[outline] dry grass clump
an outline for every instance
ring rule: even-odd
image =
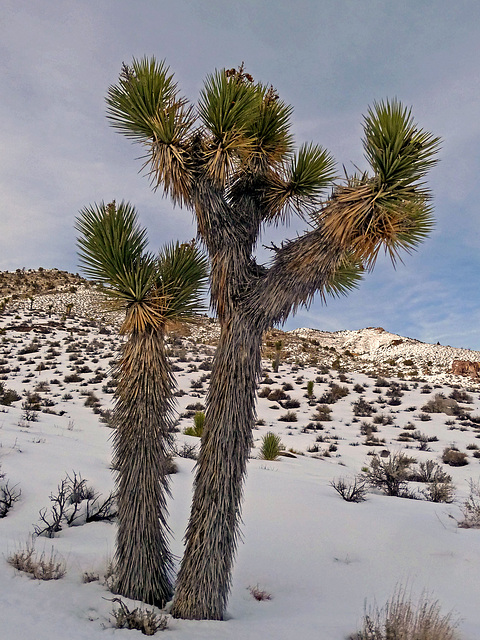
[[[130,611],[125,603],[119,598],[115,598],[111,601],[118,603],[120,606],[112,611],[112,615],[114,619],[114,627],[121,629],[128,629],[139,630],[145,635],[149,636],[154,635],[157,631],[166,629],[168,625],[168,621],[166,616],[158,614],[154,611],[149,609],[137,608]]]
[[[258,601],[263,601],[270,600],[272,599],[272,595],[268,592],[260,588],[258,584],[255,586],[250,586],[249,585],[248,590],[253,598]]]
[[[462,506],[463,520],[458,522],[458,526],[462,528],[480,528],[480,482],[475,482],[471,479],[469,483],[470,487],[470,492],[467,499]]]
[[[457,623],[452,621],[452,614],[442,615],[438,601],[430,601],[424,594],[417,604],[412,603],[403,589],[398,589],[392,598],[381,611],[376,607],[365,613],[362,630],[350,636],[348,640],[458,640],[459,636],[456,631]]]
[[[52,549],[49,557],[43,551],[39,558],[35,552],[34,545],[30,543],[23,549],[19,549],[7,558],[8,563],[12,565],[15,569],[28,573],[32,578],[40,580],[57,580],[62,578],[66,572],[66,564],[64,560],[60,558],[52,547]]]

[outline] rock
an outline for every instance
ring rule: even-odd
[[[451,372],[456,375],[469,376],[473,378],[480,378],[480,362],[475,362],[464,360],[453,360]]]

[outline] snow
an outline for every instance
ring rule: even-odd
[[[282,362],[278,374],[270,371],[272,390],[290,382],[289,397],[300,402],[295,423],[278,421],[287,409],[266,398],[258,398],[258,416],[265,422],[254,430],[255,446],[248,465],[242,527],[226,621],[221,622],[169,620],[168,629],[157,634],[167,639],[252,640],[277,639],[327,640],[342,639],[359,629],[366,602],[383,605],[399,584],[406,586],[416,600],[425,590],[459,620],[463,640],[478,639],[480,612],[478,605],[478,578],[480,567],[480,530],[458,528],[462,504],[469,492],[469,479],[479,480],[479,458],[472,456],[480,429],[443,414],[431,414],[431,421],[420,421],[421,407],[437,393],[451,394],[443,376],[425,378],[433,388],[424,390],[425,382],[398,381],[406,386],[400,405],[378,404],[379,395],[386,399],[387,387],[375,391],[375,377],[351,370],[342,381],[337,370],[322,374],[317,366],[289,362]],[[6,560],[16,549],[25,548],[42,509],[51,507],[49,497],[67,474],[78,473],[105,498],[112,489],[110,428],[85,403],[86,393],[94,391],[103,409],[111,408],[112,395],[105,386],[109,377],[92,384],[97,371],[106,375],[120,341],[114,330],[107,336],[103,323],[77,316],[65,320],[20,306],[8,308],[0,319],[0,328],[8,327],[0,341],[0,362],[6,360],[2,381],[6,388],[14,389],[23,397],[0,412],[0,465],[7,481],[21,489],[21,497],[0,523],[0,640],[34,640],[140,637],[140,632],[115,629],[112,624],[112,594],[102,580],[115,545],[115,523],[102,522],[64,528],[54,539],[38,537],[35,541],[36,552],[50,554],[52,547],[66,562],[67,574],[58,581],[38,581],[12,568]],[[404,451],[419,461],[434,460],[440,463],[442,450],[453,443],[468,454],[468,466],[443,468],[452,476],[456,491],[455,503],[445,504],[391,497],[371,491],[364,503],[347,503],[332,489],[331,481],[340,477],[351,478],[370,462],[369,451]],[[186,394],[176,399],[180,417],[189,404],[204,403],[206,384],[195,390],[190,385],[209,373],[198,366],[212,354],[212,335],[204,327],[183,341],[186,357],[172,346],[178,386]],[[194,460],[177,458],[178,473],[172,476],[172,497],[169,505],[173,552],[180,559],[192,492]],[[342,337],[350,351],[368,353],[370,359],[381,361],[381,350],[412,346],[444,359],[447,348],[404,339],[402,344],[391,345],[400,337],[373,328],[356,337],[349,331]],[[377,436],[387,441],[380,447],[368,447],[360,431],[362,416],[355,422],[351,404],[361,396],[353,388],[355,384],[367,385],[362,395],[384,414],[390,414],[395,424],[378,426]],[[332,382],[348,388],[349,394],[330,406],[333,418],[316,431],[305,429],[321,396]],[[258,459],[262,436],[270,430],[280,435],[285,448],[293,450],[296,457],[267,461]],[[22,403],[41,381],[49,386],[38,395],[54,402],[51,413],[37,412],[38,421],[26,421]],[[419,451],[417,441],[399,442],[398,437],[410,421],[425,435],[439,439],[429,443],[429,451]],[[480,413],[480,397],[476,388],[471,391],[472,403],[460,405],[477,417]],[[63,382],[77,367],[89,367],[81,382]],[[259,602],[251,596],[249,588],[257,586],[271,595],[271,599]],[[309,406],[305,384],[320,377],[314,384],[315,403]],[[37,352],[19,354],[36,336],[41,346]],[[84,572],[99,574],[100,580],[86,584],[81,580]],[[311,330],[297,330],[298,341],[312,336]],[[80,361],[71,360],[71,345],[77,344]],[[192,418],[179,417],[180,430],[192,424]],[[178,432],[178,442],[199,442]],[[56,324],[50,333],[39,332],[53,320]],[[338,446],[328,457],[321,454],[332,445]],[[472,388],[466,379],[447,379]],[[31,331],[17,330],[21,324],[30,326]],[[307,452],[315,443],[321,451]],[[52,347],[58,355],[47,358]],[[49,368],[38,371],[40,361]]]

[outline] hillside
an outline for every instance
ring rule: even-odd
[[[476,351],[428,343],[391,333],[380,327],[371,327],[354,331],[327,332],[316,329],[303,328],[285,332],[275,328],[264,336],[263,355],[266,359],[274,359],[276,354],[275,343],[282,341],[280,361],[291,365],[319,364],[341,370],[367,373],[373,371],[381,375],[462,385],[480,387],[480,380],[451,375],[452,361],[457,360],[480,362],[480,351]],[[109,311],[109,304],[94,283],[72,274],[54,269],[25,271],[19,269],[15,272],[0,272],[0,301],[10,313],[16,310],[32,311],[32,322],[43,313],[51,319],[54,315],[60,319],[70,316],[107,324],[119,328],[121,321],[121,314]],[[219,327],[212,318],[199,318],[197,326],[184,331],[193,345],[198,342],[215,345],[219,335]]]

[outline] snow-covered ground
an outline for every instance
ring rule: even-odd
[[[365,602],[383,605],[401,583],[417,597],[425,590],[459,621],[463,640],[478,640],[480,624],[478,575],[480,571],[480,529],[458,528],[471,479],[478,481],[480,474],[479,448],[480,426],[476,421],[434,412],[427,421],[421,408],[439,392],[448,397],[454,390],[440,378],[395,380],[401,386],[397,404],[390,404],[393,386],[377,386],[377,376],[304,364],[292,356],[275,374],[265,360],[265,375],[271,379],[259,385],[258,424],[246,482],[242,532],[235,568],[227,619],[223,622],[169,620],[165,639],[253,640],[301,638],[305,640],[341,640],[360,628]],[[0,469],[9,485],[21,489],[21,496],[0,523],[0,640],[93,639],[141,633],[112,627],[113,596],[102,579],[114,549],[115,523],[100,522],[65,528],[54,538],[37,537],[34,543],[37,553],[54,551],[65,560],[67,573],[58,581],[38,581],[12,568],[6,559],[18,549],[25,548],[42,509],[51,507],[49,497],[66,476],[78,473],[105,498],[114,487],[110,469],[110,428],[100,419],[111,406],[112,390],[107,372],[120,342],[115,329],[96,320],[77,317],[62,319],[52,309],[48,312],[9,307],[0,320],[0,383],[22,396],[10,406],[0,406]],[[441,465],[443,448],[453,445],[468,455],[468,465],[460,467],[443,466],[455,484],[455,501],[449,504],[385,496],[379,490],[369,492],[365,503],[345,502],[329,483],[341,477],[352,478],[370,463],[372,452],[409,453],[418,463],[433,460]],[[171,346],[178,387],[178,443],[199,443],[197,438],[183,435],[182,430],[193,423],[191,405],[204,404],[213,349],[210,334],[199,330],[190,338],[177,337]],[[169,509],[173,551],[179,558],[191,500],[194,460],[177,457],[178,473],[172,475],[172,498]],[[269,430],[278,434],[291,456],[268,462],[258,458],[262,438]],[[316,423],[312,415],[333,383],[346,388],[349,394],[329,405],[332,420]],[[475,418],[480,416],[480,392],[465,379],[448,379],[469,388],[470,402],[458,404]],[[353,404],[362,397],[376,409],[371,417],[354,417]],[[363,334],[364,353],[369,351],[369,369],[383,346],[368,342]],[[29,392],[40,395],[41,412],[22,407]],[[255,601],[248,588],[256,586],[272,595],[270,600]],[[365,425],[379,428],[371,434],[382,441],[376,447],[366,443]],[[266,388],[282,390],[288,397],[278,400],[266,397]],[[83,583],[84,572],[100,575],[98,581]],[[306,398],[308,381],[314,381],[313,399]],[[349,342],[349,350],[361,356],[358,343]],[[419,494],[424,485],[410,483],[410,491]],[[279,420],[289,412],[295,413],[296,421]],[[432,354],[441,347],[426,345]],[[316,340],[307,331],[302,339]],[[75,373],[79,381],[67,381]]]

